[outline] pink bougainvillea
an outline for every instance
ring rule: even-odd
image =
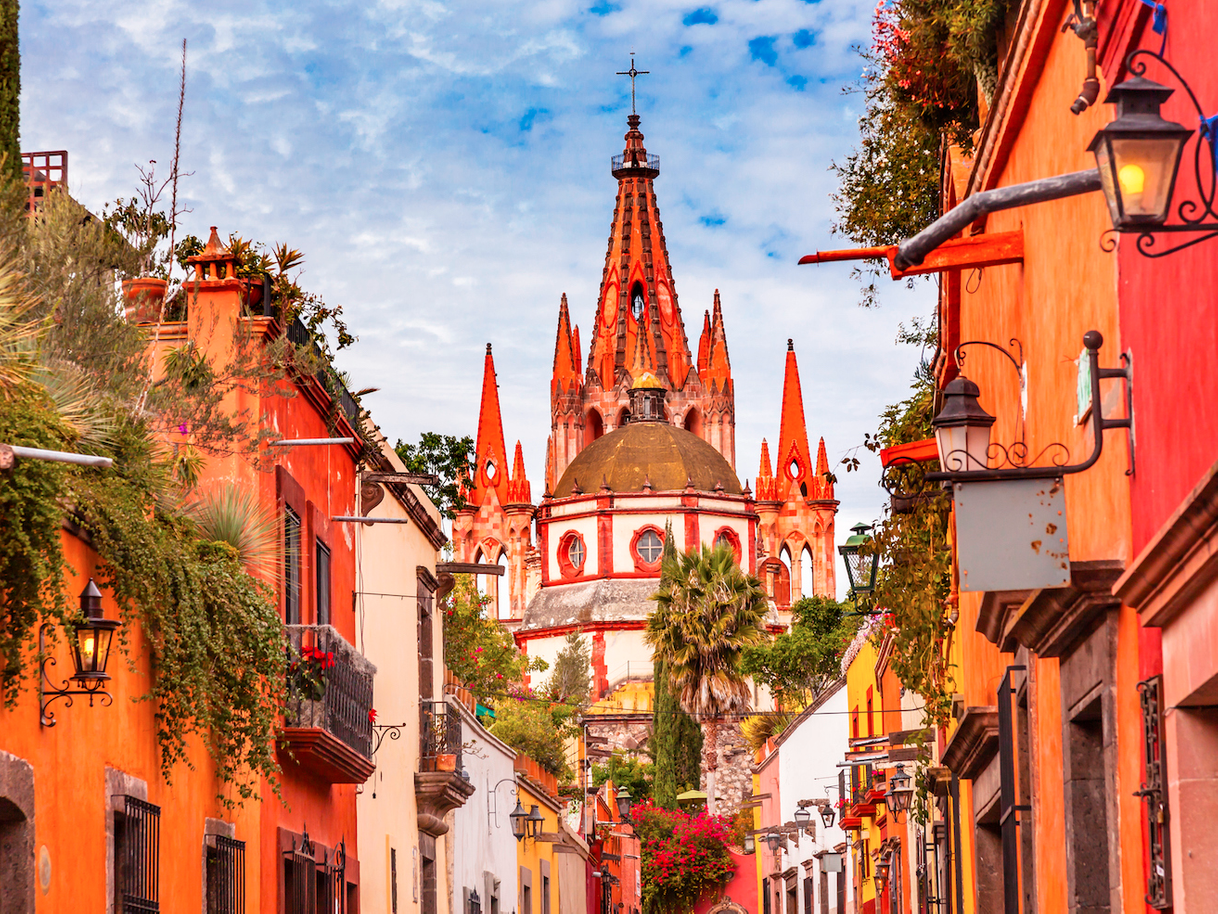
[[[645,914],[689,911],[707,893],[726,884],[735,872],[735,865],[729,851],[731,817],[709,816],[704,809],[695,814],[653,806],[649,801],[635,808],[632,818],[641,840],[643,906]]]

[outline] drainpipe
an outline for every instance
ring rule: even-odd
[[[915,236],[901,243],[895,256],[896,269],[904,270],[921,264],[928,254],[981,217],[989,213],[1037,203],[1045,202],[1100,190],[1101,184],[1098,169],[1045,178],[1021,184],[974,193]]]
[[[1099,95],[1100,85],[1097,76],[1097,59],[1098,29],[1094,14],[1094,0],[1089,0],[1085,5],[1085,12],[1080,11],[1076,0],[1076,12],[1072,15],[1071,20],[1063,29],[1070,28],[1084,43],[1086,58],[1086,75],[1080,95],[1071,105],[1071,112],[1077,116],[1095,103]]]

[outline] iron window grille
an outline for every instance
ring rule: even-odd
[[[123,796],[123,809],[121,813],[116,812],[115,834],[116,886],[118,897],[118,908],[125,914],[159,914],[159,841],[160,807],[132,796]]]
[[[301,620],[301,533],[302,527],[300,518],[289,506],[285,509],[284,532],[284,599],[285,623],[289,625],[299,624]]]
[[[315,544],[315,553],[316,613],[317,623],[321,625],[330,625],[331,597],[331,551],[318,539]]]
[[[468,901],[468,914],[481,914],[481,901],[476,889],[469,890]]]
[[[1026,666],[1015,665],[1007,667],[997,695],[999,741],[1000,807],[1000,830],[1002,846],[1004,914],[1020,914],[1019,859],[1019,829],[1026,826],[1018,814],[1031,811],[1031,806],[1019,804],[1015,771],[1015,755],[1013,717],[1013,698],[1015,691],[1012,682],[1012,673],[1026,671]]]
[[[1166,764],[1163,740],[1162,676],[1156,676],[1137,684],[1142,711],[1144,746],[1145,780],[1136,795],[1144,799],[1148,834],[1149,865],[1147,871],[1146,904],[1157,910],[1169,909],[1172,904],[1168,816],[1169,810],[1164,778]]]
[[[245,842],[221,835],[209,836],[209,843],[206,849],[206,878],[207,914],[245,914]]]
[[[300,845],[284,851],[284,914],[347,914],[345,870],[345,842],[341,842],[332,851],[314,846],[306,832],[302,837]]]

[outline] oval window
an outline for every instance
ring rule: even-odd
[[[491,461],[487,461],[485,465],[485,473],[488,480],[494,481],[497,470],[496,465]]]

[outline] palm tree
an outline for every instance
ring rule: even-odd
[[[704,727],[704,761],[707,777],[708,811],[715,813],[714,774],[717,764],[717,733],[719,722],[726,716],[749,708],[749,686],[739,667],[743,650],[765,639],[764,620],[768,610],[767,597],[759,581],[741,570],[730,547],[710,548],[704,545],[700,552],[666,554],[662,565],[660,589],[653,597],[657,605],[646,625],[645,638],[653,650],[653,657],[667,669],[682,707]]]

